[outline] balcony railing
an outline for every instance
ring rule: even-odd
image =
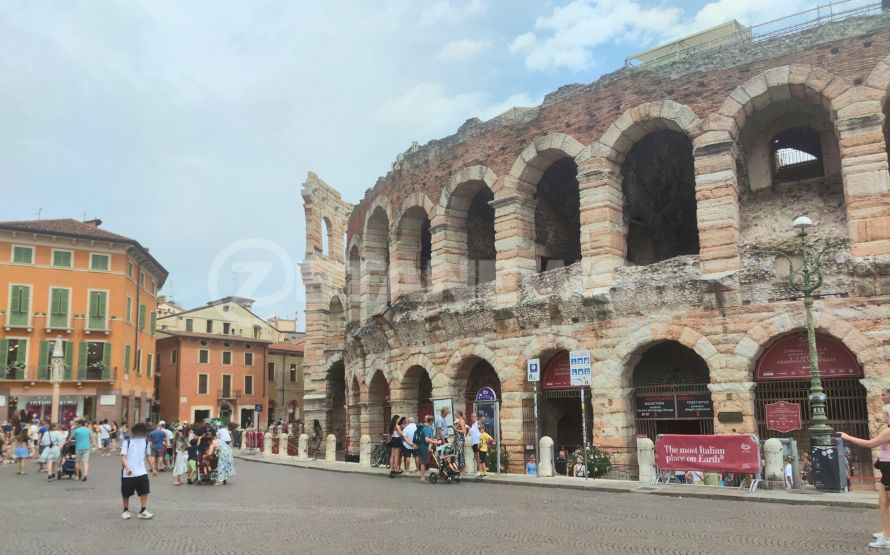
[[[109,368],[91,368],[87,367],[85,368],[79,368],[77,374],[77,381],[112,381],[116,379],[116,372]]]
[[[50,365],[38,366],[37,379],[39,381],[50,381],[52,377],[52,369]],[[65,365],[63,372],[63,381],[70,381],[72,378],[72,367],[69,365]]]
[[[30,373],[28,367],[16,364],[2,364],[0,367],[0,380],[13,380],[20,381],[28,379]]]
[[[242,396],[242,390],[219,389],[218,392],[218,400],[239,400]]]

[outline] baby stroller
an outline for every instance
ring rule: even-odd
[[[460,483],[461,477],[457,464],[453,446],[449,444],[445,444],[436,448],[435,455],[435,462],[437,466],[437,472],[430,472],[429,481],[436,484],[440,477],[445,481],[449,483]]]
[[[62,449],[61,461],[56,474],[57,479],[61,479],[63,476],[67,476],[71,480],[76,474],[75,442],[73,440],[65,443]]]
[[[217,481],[217,459],[215,455],[206,456],[202,453],[199,452],[197,468],[197,475],[194,481],[194,486],[212,484]]]

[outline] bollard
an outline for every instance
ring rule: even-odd
[[[298,446],[298,452],[297,459],[301,461],[308,461],[308,435],[304,433],[299,435]]]
[[[553,441],[551,437],[547,436],[542,436],[539,442],[539,447],[540,459],[538,462],[537,472],[539,477],[552,477],[554,474],[554,468],[553,463],[554,459],[553,450]]]
[[[278,454],[283,457],[288,456],[288,433],[280,433],[279,436],[279,450]]]
[[[464,473],[467,475],[474,475],[478,474],[478,470],[476,467],[475,459],[472,448],[472,444],[470,436],[466,436],[464,441],[465,465]],[[456,437],[454,441],[458,441],[461,439]]]
[[[324,460],[329,463],[332,462],[336,462],[336,438],[333,434],[329,434],[326,439],[326,443],[325,456]]]
[[[771,438],[764,443],[765,479],[767,489],[784,489],[783,447],[782,444],[778,438]]]
[[[639,482],[644,483],[654,483],[657,477],[657,473],[655,461],[655,451],[654,444],[650,438],[637,438],[637,457],[639,469]]]
[[[263,444],[264,449],[262,454],[271,454],[272,450],[272,436],[271,432],[266,432],[264,435],[264,446]]]
[[[361,436],[360,441],[360,466],[364,468],[371,468],[371,455],[372,445],[370,436],[366,434]]]

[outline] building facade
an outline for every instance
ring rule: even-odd
[[[156,294],[167,278],[167,271],[137,241],[100,229],[101,220],[87,222],[66,219],[0,223],[0,403],[0,412],[5,418],[23,410],[42,419],[50,419],[52,388],[49,369],[53,341],[59,336],[63,341],[65,364],[61,393],[60,425],[68,425],[75,416],[131,422],[139,421],[149,415],[153,390],[152,372],[155,349]]]
[[[268,407],[266,423],[274,423],[278,418],[285,422],[291,422],[303,419],[304,373],[303,363],[304,353],[303,337],[299,335],[286,341],[271,344],[268,349],[267,374],[269,392]],[[281,332],[289,335],[296,332]]]
[[[779,399],[799,403],[806,422],[809,411],[803,304],[784,281],[787,263],[765,251],[796,251],[799,242],[789,225],[800,214],[814,219],[810,242],[842,241],[823,258],[824,281],[814,305],[832,426],[863,436],[874,430],[880,411],[879,391],[890,384],[888,361],[890,269],[890,189],[886,127],[890,81],[890,15],[880,14],[846,19],[767,40],[742,42],[658,64],[623,68],[590,84],[561,87],[536,108],[514,109],[488,122],[470,119],[454,135],[405,152],[355,207],[344,202],[336,191],[311,173],[302,190],[307,224],[307,256],[301,268],[306,289],[306,415],[357,448],[359,435],[379,436],[387,414],[418,414],[435,399],[451,399],[456,410],[471,411],[480,392],[499,401],[501,438],[514,469],[533,451],[535,433],[533,385],[525,380],[528,360],[539,359],[543,369],[539,431],[570,447],[582,443],[579,390],[567,383],[569,351],[590,350],[593,370],[587,417],[590,442],[622,452],[632,452],[636,436],[664,433],[757,433],[761,438],[793,435],[806,449],[807,433],[768,430],[765,405]],[[869,453],[855,453],[854,474],[870,474]]]

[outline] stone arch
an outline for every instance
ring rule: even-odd
[[[635,144],[654,130],[671,130],[681,133],[694,140],[700,132],[702,122],[689,107],[671,100],[663,100],[644,103],[627,110],[603,133],[598,142],[599,148],[589,147],[579,158],[579,163],[593,156],[603,157],[618,165],[622,164],[625,158]]]
[[[460,379],[463,371],[467,370],[464,366],[468,359],[474,358],[485,360],[493,366],[497,367],[498,359],[494,352],[484,344],[473,344],[464,347],[458,350],[451,356],[442,373],[446,377],[451,380]]]
[[[540,180],[546,170],[552,163],[560,158],[567,157],[575,159],[584,151],[584,146],[572,136],[562,133],[553,133],[534,139],[532,143],[525,147],[513,165],[509,173],[511,177],[526,183],[535,183]]]
[[[633,367],[645,350],[655,344],[670,341],[676,342],[692,350],[702,358],[708,366],[712,376],[722,368],[724,363],[721,356],[709,339],[700,333],[688,327],[668,324],[649,324],[638,329],[627,336],[613,348],[611,356],[606,360],[613,361],[609,366],[617,366],[621,371],[621,382],[620,387],[630,387]]]
[[[328,307],[327,330],[326,334],[327,338],[325,344],[327,348],[338,348],[342,347],[345,333],[346,319],[345,310],[343,304],[338,295],[333,295],[330,300]]]
[[[325,434],[332,434],[336,436],[338,447],[343,444],[346,439],[347,416],[346,411],[346,376],[345,365],[342,358],[338,358],[333,364],[327,367],[325,383],[326,412],[325,417],[326,425]]]
[[[580,341],[573,337],[553,334],[549,334],[542,336],[533,336],[516,360],[515,367],[521,369],[527,369],[528,359],[539,358],[541,354],[551,351],[559,351],[563,350],[570,351],[583,349],[586,347]],[[526,384],[526,389],[530,389],[530,384]]]
[[[450,207],[452,197],[461,186],[473,182],[479,182],[484,183],[493,193],[498,182],[498,177],[491,169],[486,166],[480,165],[475,165],[463,168],[452,176],[448,183],[442,190],[435,214],[432,218],[444,215],[444,211]]]
[[[431,228],[431,220],[434,209],[432,201],[423,194],[413,193],[403,201],[395,227],[395,239],[393,249],[392,273],[394,277],[393,290],[393,298],[396,299],[404,294],[427,290],[430,284],[432,247]]]
[[[383,359],[379,358],[375,358],[365,369],[364,376],[364,384],[366,389],[369,385],[375,373],[380,372],[388,384],[393,379],[389,367]]]
[[[351,322],[357,322],[361,320],[361,241],[360,237],[354,235],[349,242],[349,247],[347,253],[347,264],[346,268],[347,274],[346,284],[348,319]]]
[[[365,222],[362,240],[361,260],[362,264],[361,279],[361,303],[365,319],[382,312],[388,307],[392,300],[391,293],[390,270],[391,243],[390,237],[392,214],[388,200],[379,196],[369,207]]]
[[[434,364],[432,362],[424,353],[415,353],[411,355],[400,364],[400,370],[393,373],[393,379],[394,379],[400,382],[404,379],[405,374],[409,368],[416,366],[425,368],[429,374],[431,379],[437,375]]]

